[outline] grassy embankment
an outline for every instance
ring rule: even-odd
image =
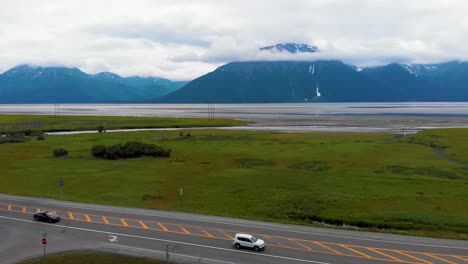
[[[133,117],[111,116],[64,116],[42,115],[0,115],[0,132],[23,131],[23,132],[28,130],[35,131],[49,132],[54,131],[72,131],[95,130],[102,125],[106,130],[115,129],[148,128],[165,128],[188,127],[202,127],[225,126],[234,126],[245,125],[246,122],[237,120],[227,119],[216,119],[210,120],[206,118],[173,118],[151,117]]]
[[[388,134],[330,133],[285,133],[201,130],[191,131],[191,137],[180,136],[179,131],[167,131],[49,136],[43,141],[31,140],[23,143],[0,144],[0,192],[12,194],[50,197],[84,202],[187,211],[208,214],[305,224],[323,221],[333,224],[348,224],[374,229],[380,228],[397,230],[401,233],[468,239],[468,140],[468,130],[463,129],[428,130],[416,135],[400,139]],[[89,152],[93,145],[122,143],[128,140],[138,140],[172,149],[171,158],[143,158],[111,161],[94,159]],[[52,158],[52,150],[56,148],[66,148],[70,153],[68,157]],[[66,188],[61,196],[58,182],[63,177]],[[444,157],[434,148],[443,148]],[[178,196],[180,186],[184,191],[183,197]]]
[[[157,260],[144,258],[140,258],[117,254],[113,254],[109,253],[93,251],[85,251],[81,252],[72,252],[53,254],[44,257],[23,261],[18,264],[113,264],[117,263],[136,264],[164,264],[168,262]]]

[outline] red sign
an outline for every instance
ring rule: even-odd
[[[47,244],[47,239],[45,238],[42,239],[42,244],[45,245]]]

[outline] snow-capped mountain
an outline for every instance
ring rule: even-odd
[[[437,71],[438,67],[438,65],[433,65],[429,64],[425,65],[417,64],[400,64],[400,66],[407,70],[409,73],[415,76],[419,76],[429,74],[434,72]]]
[[[192,81],[182,88],[158,99],[157,102],[164,103],[278,103],[305,102],[374,102],[433,101],[446,102],[450,101],[461,102],[468,101],[468,62],[452,62],[437,64],[418,64],[410,65],[394,63],[378,67],[362,68],[337,61],[250,61],[245,62],[234,62],[224,65],[213,71]]]
[[[318,47],[309,45],[307,44],[287,43],[281,43],[271,46],[263,47],[258,50],[262,51],[277,52],[281,52],[294,53],[292,54],[299,53],[314,53],[319,51]]]

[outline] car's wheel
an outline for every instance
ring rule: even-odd
[[[51,223],[52,223],[52,219],[48,219],[48,222]]]
[[[241,247],[239,243],[236,243],[235,246],[236,249],[240,249]]]
[[[254,251],[259,251],[259,247],[258,246],[254,246],[253,250],[254,248]]]
[[[34,216],[34,220],[37,221],[38,221],[38,217],[36,216]]]

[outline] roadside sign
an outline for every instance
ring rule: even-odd
[[[46,255],[46,248],[47,240],[43,234],[42,242],[43,246],[44,258]],[[44,234],[47,235],[47,233]]]
[[[42,236],[42,238],[46,238],[48,234],[47,233],[43,233]]]

